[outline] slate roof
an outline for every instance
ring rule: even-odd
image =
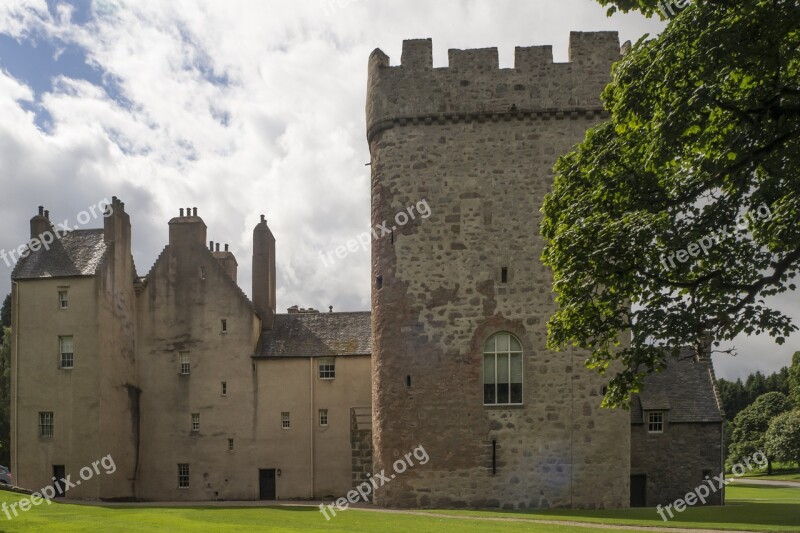
[[[261,350],[255,357],[309,357],[368,355],[372,354],[371,329],[371,312],[344,312],[342,313],[320,313],[280,314],[275,316],[273,329],[262,333]]]
[[[42,248],[19,260],[12,274],[12,279],[19,280],[45,278],[86,276],[93,276],[106,251],[103,229],[73,230],[49,245],[49,250]]]
[[[631,424],[640,424],[644,422],[643,411],[650,410],[662,410],[668,412],[668,422],[675,423],[721,422],[723,418],[717,401],[715,380],[712,361],[708,360],[697,361],[689,348],[683,348],[678,359],[670,357],[666,369],[659,373],[650,375],[645,379],[643,390],[632,398],[631,409]]]

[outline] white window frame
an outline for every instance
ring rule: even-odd
[[[200,414],[198,413],[192,413],[191,416],[191,426],[192,432],[199,432],[200,428]]]
[[[482,381],[484,402],[484,406],[515,406],[524,404],[524,373],[525,365],[524,352],[522,348],[522,344],[516,336],[508,332],[503,331],[495,333],[488,337],[484,344],[482,363]],[[499,356],[506,356],[508,368],[508,383],[508,402],[499,402],[499,386],[502,384],[498,380],[499,373],[498,362]],[[520,367],[520,402],[512,402],[512,362],[515,358],[519,361]],[[487,403],[486,393],[487,377],[485,373],[486,362],[487,358],[491,358],[494,366],[494,401]],[[503,336],[508,336],[508,349],[498,349],[497,339]],[[519,350],[514,348],[513,341],[519,346]],[[486,349],[490,343],[492,348]]]
[[[39,438],[53,438],[54,432],[54,416],[53,412],[39,412]]]
[[[65,336],[59,336],[59,368],[62,369],[69,370],[74,368],[74,337],[70,335]],[[72,351],[68,352],[65,352],[65,341],[69,338],[69,343]]]
[[[190,489],[190,465],[187,463],[178,463],[178,489]]]
[[[59,290],[58,293],[59,305],[59,309],[67,309],[68,307],[68,291],[66,290]]]
[[[182,375],[190,375],[191,371],[191,364],[190,359],[189,352],[179,352],[179,373]]]
[[[323,357],[318,359],[318,374],[320,379],[325,380],[330,380],[335,379],[336,375],[336,357]]]
[[[282,430],[286,430],[290,429],[291,425],[290,418],[290,413],[288,412],[282,412],[281,415],[281,428]]]
[[[327,427],[329,424],[329,413],[328,409],[320,409],[319,412],[319,425],[323,427]]]
[[[664,433],[666,417],[664,411],[647,411],[647,423],[648,433],[653,434],[659,434]]]

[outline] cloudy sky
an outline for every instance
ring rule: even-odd
[[[446,66],[447,48],[499,47],[501,67],[512,67],[514,45],[553,44],[556,61],[566,61],[569,31],[617,30],[622,41],[660,32],[661,23],[633,15],[605,16],[605,10],[592,0],[211,0],[207,1],[159,0],[0,0],[0,225],[0,249],[11,250],[28,239],[28,221],[40,204],[51,210],[51,219],[76,221],[77,214],[114,194],[124,201],[133,223],[134,255],[140,276],[146,274],[167,241],[167,222],[182,207],[197,207],[209,228],[209,240],[230,244],[240,263],[240,283],[249,295],[252,228],[264,212],[278,241],[278,305],[357,310],[369,309],[369,253],[362,250],[326,266],[319,256],[369,228],[369,175],[364,112],[367,58],[378,46],[398,63],[403,39],[433,37],[435,66]],[[736,378],[758,368],[769,372],[787,363],[800,342],[797,335],[788,346],[777,347],[768,339],[741,339],[739,358],[716,358],[719,375]],[[0,261],[0,292],[8,293],[10,268]],[[101,221],[91,221],[85,227],[100,227]]]

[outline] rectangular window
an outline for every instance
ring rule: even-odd
[[[502,267],[501,270],[501,283],[505,283],[504,284],[508,282],[508,267]]]
[[[227,382],[221,382],[221,395],[223,396],[227,396]]]
[[[59,306],[60,309],[64,309],[68,308],[68,292],[64,290],[58,292]]]
[[[189,352],[180,352],[180,375],[190,375],[190,367]]]
[[[228,451],[234,451],[234,439],[229,438],[228,441]]]
[[[200,414],[198,413],[194,413],[191,415],[192,431],[195,432],[199,431],[200,427]]]
[[[326,409],[320,409],[319,412],[319,422],[320,426],[328,426],[328,410]]]
[[[53,412],[39,412],[39,436],[43,438],[53,438]]]
[[[335,358],[331,357],[319,358],[319,375],[320,379],[335,379]]]
[[[484,347],[483,371],[484,405],[519,405],[523,403],[523,360],[521,343],[513,336],[506,333],[499,333],[488,339]]]
[[[73,338],[72,336],[59,337],[60,353],[60,369],[69,369],[73,368],[74,361]]]
[[[227,321],[226,319],[222,319],[221,322],[221,332],[223,333],[227,333]]]
[[[281,415],[281,428],[284,429],[289,429],[290,427],[290,413],[288,412],[282,412]]]
[[[664,413],[660,411],[654,411],[648,413],[648,433],[663,433],[664,429]]]
[[[189,464],[178,464],[178,489],[188,489],[190,480]]]

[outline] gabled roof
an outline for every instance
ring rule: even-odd
[[[371,330],[371,312],[345,312],[343,313],[314,313],[280,314],[275,316],[272,330],[263,332],[261,339],[261,351],[255,356],[261,358],[284,357],[312,357],[364,355],[372,355]]]
[[[106,246],[103,229],[73,230],[49,245],[49,250],[42,248],[19,260],[12,274],[12,279],[19,280],[64,277],[93,276],[106,251]]]
[[[642,391],[631,399],[631,424],[644,423],[644,412],[649,410],[668,411],[668,419],[670,423],[698,422],[720,422],[724,419],[717,398],[716,384],[712,362],[707,359],[698,361],[690,348],[682,348],[677,359],[670,357],[666,367],[663,371],[649,376],[645,379]]]

